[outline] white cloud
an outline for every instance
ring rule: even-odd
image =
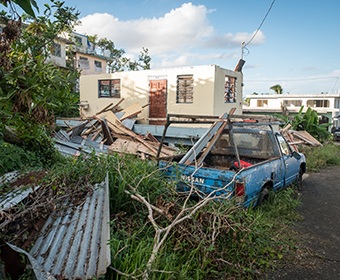
[[[143,46],[148,48],[152,54],[158,54],[170,51],[182,51],[188,48],[193,47],[201,42],[205,38],[211,36],[214,32],[214,28],[209,23],[207,19],[207,15],[210,11],[203,5],[196,6],[190,3],[187,3],[176,9],[172,10],[164,15],[164,17],[148,19],[149,18],[141,18],[136,20],[122,21],[109,14],[97,14],[89,15],[81,19],[82,26],[76,28],[79,33],[96,34],[100,37],[105,37],[117,43],[117,47],[121,46],[129,51],[138,52]]]
[[[209,10],[203,5],[195,5],[191,3],[184,3],[181,7],[174,9],[167,13],[163,17],[155,18],[142,18],[134,20],[123,21],[113,15],[106,13],[103,14],[97,13],[81,18],[82,25],[76,28],[77,32],[92,35],[97,34],[99,38],[107,38],[113,41],[117,48],[123,48],[126,52],[138,55],[142,47],[147,47],[152,58],[153,65],[158,65],[161,67],[181,66],[200,63],[199,61],[217,60],[224,60],[237,59],[239,56],[239,51],[219,53],[209,53],[209,49],[225,49],[237,48],[239,49],[242,41],[247,41],[251,38],[252,34],[248,33],[237,33],[234,35],[230,33],[217,35],[215,29],[208,20],[207,16],[216,10]],[[265,37],[260,30],[252,42],[252,44],[256,45],[264,43]],[[198,49],[200,54],[194,54],[189,52],[198,52]]]
[[[204,47],[209,48],[223,49],[241,47],[241,43],[244,41],[245,43],[249,42],[252,37],[255,33],[256,32],[255,30],[252,34],[244,32],[242,33],[237,33],[234,35],[231,33],[223,34],[219,35],[215,35],[205,42]],[[264,44],[265,40],[265,37],[262,31],[258,31],[256,35],[253,39],[250,44],[253,45],[260,45]]]
[[[244,68],[245,69],[250,69],[257,68],[262,66],[262,63],[256,63],[258,64],[248,65],[246,64]]]

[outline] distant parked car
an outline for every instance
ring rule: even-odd
[[[335,139],[335,140],[340,141],[340,128],[337,129],[336,128],[333,132],[333,135]]]

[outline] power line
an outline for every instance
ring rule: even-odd
[[[267,12],[260,25],[254,34],[251,38],[244,46],[245,47],[253,40],[262,26],[268,15],[272,8],[274,3],[275,3],[276,0],[273,0],[273,1],[270,6]]]
[[[339,77],[337,77],[337,80],[336,80],[332,90],[333,92],[335,89],[335,87],[339,80]]]

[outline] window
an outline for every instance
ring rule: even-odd
[[[82,46],[82,38],[77,36],[74,36],[75,42],[76,44]]]
[[[80,70],[81,69],[90,69],[90,65],[88,59],[88,58],[80,56],[78,62]]]
[[[283,103],[285,105],[288,107],[301,107],[302,105],[302,100],[284,100]]]
[[[268,100],[257,100],[257,107],[268,107]]]
[[[54,56],[61,57],[61,45],[57,43],[53,42],[52,45],[52,53]]]
[[[338,99],[336,100],[335,101],[335,108],[340,108],[340,100]]]
[[[193,103],[193,75],[178,75],[177,78],[177,83],[176,102],[179,103]]]
[[[235,77],[225,76],[225,81],[224,98],[224,102],[227,103],[231,103],[236,102],[236,79]]]
[[[110,80],[100,80],[98,81],[99,87],[99,98],[120,98],[120,89],[121,91],[120,83],[120,79],[114,79]]]
[[[277,135],[277,137],[279,144],[281,150],[283,154],[288,156],[289,154],[290,156],[291,151],[289,146],[286,141],[282,135]]]
[[[329,107],[329,100],[308,100],[307,103],[307,107]]]
[[[95,71],[101,72],[102,70],[102,62],[98,61],[94,61],[95,69]]]

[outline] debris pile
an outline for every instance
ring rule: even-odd
[[[136,120],[132,118],[137,116],[148,104],[143,107],[136,103],[122,110],[118,110],[118,105],[122,102],[123,98],[119,103],[113,106],[110,104],[102,110],[92,117],[88,118],[78,125],[71,127],[65,120],[64,122],[70,128],[67,130],[60,130],[55,136],[56,140],[56,146],[62,153],[74,155],[78,155],[80,151],[88,153],[93,149],[98,153],[121,153],[139,155],[143,160],[148,157],[157,157],[158,151],[160,144],[156,138],[148,132],[146,135],[137,135],[132,129]],[[163,145],[158,157],[168,157],[175,155],[175,150],[167,146]]]
[[[286,140],[293,149],[298,152],[297,145],[317,146],[323,146],[321,143],[306,131],[302,131],[290,130],[291,125],[289,124],[283,129],[281,131],[284,136]]]
[[[111,263],[110,248],[108,241],[110,237],[109,185],[107,176],[104,182],[94,185],[90,184],[87,171],[82,177],[72,179],[68,174],[63,177],[56,177],[49,181],[45,180],[46,171],[37,171],[21,175],[19,172],[8,173],[0,177],[0,279],[5,279],[5,275],[15,279],[25,273],[31,275],[30,279],[44,280],[49,279],[96,279],[106,273],[107,266]]]

